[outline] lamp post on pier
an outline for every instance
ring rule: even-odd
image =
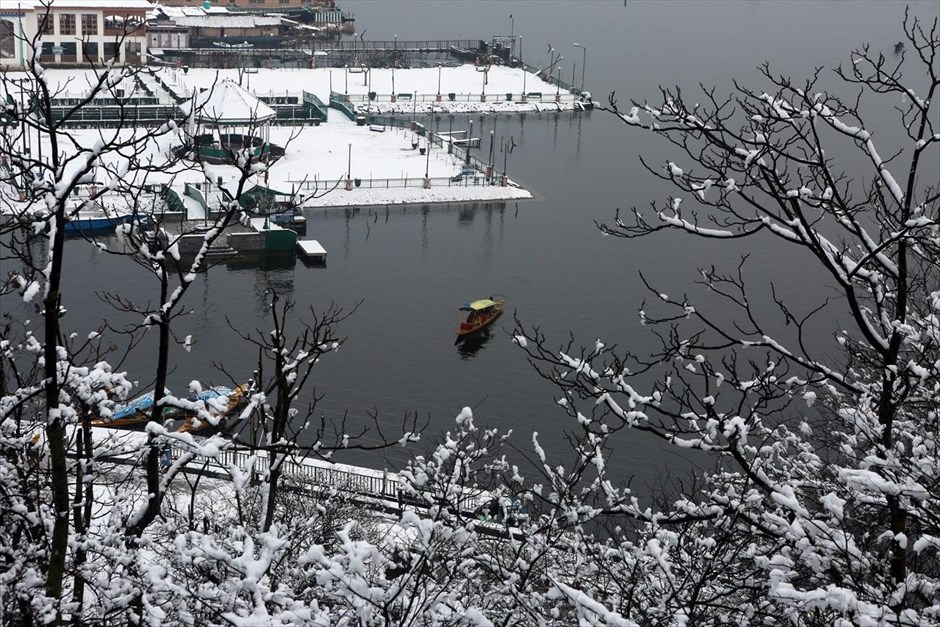
[[[348,160],[347,171],[346,190],[350,192],[352,188],[351,173],[351,149],[352,145],[350,142],[348,145]]]
[[[494,130],[491,130],[490,135],[490,141],[489,158],[488,162],[486,175],[487,179],[491,179],[493,175],[494,168],[495,154],[494,150],[495,146],[494,144],[495,140],[495,124],[494,126]]]
[[[453,119],[454,117],[452,113],[449,116],[449,121],[448,144],[448,154],[452,154],[453,150]]]
[[[466,166],[470,167],[470,151],[472,144],[472,135],[473,121],[471,117],[469,120],[469,129],[467,139],[466,147],[465,162]]]
[[[514,138],[510,136],[509,140],[503,139],[501,148],[504,158],[504,166],[502,175],[500,181],[500,185],[504,187],[508,185],[508,155],[511,153],[515,146]]]
[[[440,102],[441,100],[441,82],[442,64],[438,63],[438,71],[437,94],[437,101]]]
[[[522,57],[522,42],[523,36],[520,35],[519,39],[520,43],[520,52],[519,57],[523,73],[522,96],[522,102],[527,102],[526,88],[526,84],[527,70],[526,65]]]
[[[344,93],[348,96],[348,73],[349,67],[347,63],[344,67],[345,67],[345,89]]]
[[[433,134],[432,136],[429,129],[426,133],[426,165],[425,178],[423,184],[424,189],[430,189],[431,183],[429,176],[429,165]],[[428,124],[429,128],[431,124],[429,120]]]
[[[583,56],[582,63],[582,74],[580,90],[582,93],[584,90],[585,81],[586,65],[586,59],[587,47],[576,42],[575,41],[574,46],[582,49]]]

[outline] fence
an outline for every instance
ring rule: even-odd
[[[135,122],[164,122],[168,120],[177,118],[179,112],[176,107],[159,105],[121,106],[107,106],[87,105],[73,111],[71,107],[53,106],[51,112],[53,119],[57,121],[62,120],[66,114],[71,113],[68,120],[68,124],[93,124],[97,126],[110,126],[131,124]]]
[[[302,94],[304,104],[308,107],[316,112],[321,121],[327,121],[329,105],[322,102],[315,94],[303,91]]]
[[[540,78],[553,85],[557,85],[573,94],[580,94],[580,89],[568,83],[561,78],[557,78],[555,74],[549,74],[545,72],[546,68],[539,68],[532,66],[520,61],[518,66],[530,73],[535,74]]]
[[[334,108],[344,113],[350,120],[354,120],[357,114],[354,106],[346,95],[335,92],[331,92],[329,100],[329,107]]]
[[[427,179],[431,187],[468,187],[498,185],[500,180],[495,177],[485,177],[483,172],[475,168],[472,173],[460,174],[453,177],[431,177],[426,179],[422,176],[417,177],[393,178],[352,178],[355,188],[370,189],[390,189],[423,188]],[[298,181],[287,181],[297,193],[309,193],[334,189],[343,190],[346,182],[346,178],[338,179],[317,179]]]
[[[401,117],[376,115],[370,118],[370,123],[399,128],[411,128],[413,123],[418,136],[426,136],[427,130],[424,125],[415,121],[403,119]],[[450,150],[456,160],[470,164],[476,171],[485,172],[487,164],[471,154],[468,160],[467,155],[467,148],[454,142]],[[432,137],[431,142],[442,149],[453,141],[449,133],[444,133],[439,130],[431,133]],[[463,132],[458,130],[454,135]]]
[[[522,102],[524,97],[529,102],[550,103],[561,102],[572,103],[579,99],[574,93],[557,93],[553,90],[548,92],[506,93],[499,92],[485,93],[486,101],[482,99],[483,94],[477,93],[458,94],[454,93],[441,94],[440,102],[436,94],[397,94],[397,104],[405,108],[412,103],[439,103],[444,104],[448,102],[496,102],[500,101],[515,102]],[[376,93],[374,99],[365,94],[357,94],[341,95],[351,104],[372,102],[379,103],[392,103],[392,94],[380,94]],[[564,89],[568,89],[560,80],[559,85]]]
[[[303,478],[316,485],[332,487],[356,494],[393,501],[400,506],[406,503],[423,503],[407,490],[403,490],[404,481],[398,474],[349,466],[339,466],[322,460],[300,457],[286,457],[280,467],[282,474]],[[208,463],[217,467],[216,472],[229,476],[229,469],[234,466],[244,473],[251,471],[251,480],[258,481],[269,471],[269,459],[266,451],[255,451],[233,448],[221,452]],[[492,500],[493,495],[486,491],[478,489],[463,488],[456,505],[463,512],[477,512]],[[171,455],[174,460],[179,458],[183,451],[174,448]]]
[[[398,40],[386,41],[350,39],[336,42],[328,42],[315,46],[314,50],[333,51],[366,51],[371,50],[394,51],[448,51],[452,49],[480,51],[486,49],[486,42],[478,39],[448,40]]]

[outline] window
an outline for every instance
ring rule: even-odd
[[[103,44],[103,55],[106,60],[109,60],[113,58],[119,61],[121,60],[120,55],[120,44],[113,42],[107,42]]]
[[[87,59],[92,62],[99,62],[99,52],[98,43],[94,42],[84,42],[82,48],[83,56]]]
[[[53,16],[48,12],[46,12],[39,16],[38,15],[39,25],[39,30],[40,34],[45,35],[49,35],[53,34]]]
[[[55,49],[55,44],[52,42],[42,42],[40,53],[40,62],[54,62],[55,58],[54,47]]]
[[[62,42],[59,47],[61,48],[61,61],[65,63],[72,63],[81,61],[78,55],[77,45],[76,41]]]
[[[104,28],[106,32],[105,34],[119,34],[124,31],[125,23],[125,17],[118,15],[106,15],[104,18]]]
[[[76,35],[76,18],[75,14],[67,14],[60,14],[59,19],[59,29],[60,35]]]
[[[125,44],[126,61],[130,63],[139,63],[141,60],[141,55],[142,47],[141,43],[128,41]]]
[[[83,14],[82,17],[81,27],[83,36],[94,35],[98,35],[98,28],[97,15],[93,14]]]

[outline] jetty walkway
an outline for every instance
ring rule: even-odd
[[[406,479],[400,473],[332,462],[317,458],[290,455],[280,465],[282,476],[296,478],[307,484],[314,490],[336,489],[346,494],[352,501],[377,511],[396,512],[428,506],[428,500],[415,496],[414,490],[406,487]],[[268,473],[270,461],[267,451],[247,448],[236,444],[213,455],[198,455],[185,467],[184,472],[228,481],[239,474],[253,483],[260,483]],[[94,427],[92,431],[96,449],[96,463],[139,466],[143,455],[147,449],[146,433]],[[476,518],[496,497],[491,491],[464,486],[455,506],[456,510],[469,517]],[[179,460],[185,455],[199,449],[181,441],[169,449],[169,457],[162,462],[165,467]]]

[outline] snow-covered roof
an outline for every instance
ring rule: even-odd
[[[206,11],[201,7],[177,6],[155,5],[149,17],[154,18],[161,13],[173,20],[186,17],[191,17],[206,16]]]
[[[256,98],[232,80],[222,80],[212,88],[195,95],[195,107],[199,109],[196,117],[198,122],[210,122],[226,124],[251,123],[267,121],[274,118],[276,114],[273,109]],[[191,101],[183,104],[181,108],[188,113],[192,106]]]
[[[174,19],[177,25],[187,27],[220,28],[255,28],[262,27],[279,26],[281,22],[280,18],[274,18],[246,15],[223,14],[219,15],[187,16]]]
[[[154,4],[148,0],[53,0],[52,9],[73,9],[77,8],[96,9],[152,9]],[[0,9],[7,10],[37,10],[44,11],[49,2],[45,0],[0,0]]]

